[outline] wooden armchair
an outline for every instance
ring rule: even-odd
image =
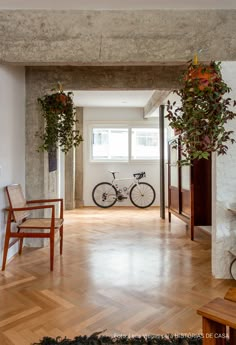
[[[23,194],[21,186],[17,184],[6,186],[6,191],[9,202],[6,230],[5,241],[3,255],[2,270],[5,270],[8,250],[14,244],[19,241],[19,254],[22,254],[23,240],[25,238],[50,238],[50,270],[53,271],[54,259],[54,248],[55,232],[59,230],[60,238],[60,255],[62,255],[63,245],[63,199],[54,199],[36,200],[26,201]],[[35,210],[45,210],[47,209],[51,210],[51,218],[30,218],[30,211]],[[55,218],[55,206],[45,203],[60,202],[60,213],[59,218]],[[10,229],[13,222],[16,223],[17,230],[15,233]],[[31,204],[43,204],[41,205],[36,205],[28,206]],[[12,242],[10,244],[10,238],[13,238]]]

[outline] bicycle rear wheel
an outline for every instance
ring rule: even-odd
[[[130,199],[134,206],[141,208],[146,208],[152,205],[155,200],[156,194],[154,188],[149,184],[144,182],[140,182],[140,183],[133,186],[130,192]]]
[[[94,188],[92,192],[92,198],[95,204],[100,207],[103,208],[108,208],[112,206],[116,203],[117,200],[116,191],[115,187],[110,183],[104,182],[97,184]]]

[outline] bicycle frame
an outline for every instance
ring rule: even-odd
[[[137,177],[123,178],[116,178],[113,174],[113,179],[111,183],[116,190],[118,194],[120,192],[121,194],[124,193],[127,195],[128,195],[131,189],[134,185],[139,185],[139,179],[135,178]],[[130,181],[132,180],[131,184],[128,187],[124,186],[122,191],[120,188],[117,182],[122,181]],[[126,190],[123,189],[126,188]]]

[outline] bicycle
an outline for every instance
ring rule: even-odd
[[[133,205],[139,208],[146,208],[152,205],[155,200],[156,194],[154,189],[149,183],[143,182],[139,182],[139,180],[146,176],[145,172],[135,173],[132,178],[128,178],[116,179],[116,171],[110,171],[113,177],[112,183],[106,182],[102,182],[98,184],[93,188],[92,195],[93,200],[96,205],[102,208],[108,208],[114,205],[117,201],[120,202],[129,197]],[[118,183],[120,181],[124,181],[127,180],[133,180],[128,187],[119,188]]]

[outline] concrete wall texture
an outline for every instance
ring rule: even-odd
[[[54,11],[32,10],[25,11],[17,10],[10,11],[4,10],[0,12],[0,32],[1,42],[0,61],[4,62],[28,65],[102,65],[157,64],[183,62],[190,60],[196,50],[202,49],[201,60],[236,60],[236,43],[235,34],[236,10],[208,10],[154,10],[132,11]]]

